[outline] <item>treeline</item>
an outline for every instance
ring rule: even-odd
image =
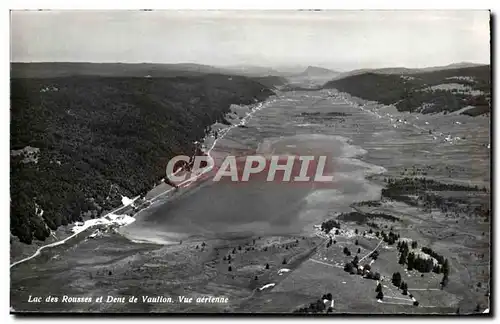
[[[274,93],[270,89],[246,77],[215,75],[200,75],[168,78],[101,77],[89,76],[11,80],[11,151],[30,146],[41,149],[37,163],[23,163],[20,156],[11,156],[10,184],[11,204],[10,231],[23,242],[31,243],[34,238],[43,240],[59,226],[82,220],[82,215],[97,217],[104,211],[121,205],[121,195],[131,197],[146,193],[165,176],[165,168],[170,158],[178,154],[193,155],[196,149],[194,142],[204,137],[206,128],[217,120],[222,120],[229,109],[230,104],[250,104],[264,100]]]
[[[357,254],[351,262],[347,262],[344,266],[344,271],[347,272],[352,275],[360,275],[367,279],[376,280],[380,280],[381,276],[379,272],[372,271],[371,267],[368,263],[362,266],[359,265],[359,259]]]
[[[459,185],[461,184],[449,184],[443,183],[430,179],[417,177],[413,178],[404,177],[400,179],[387,178],[383,180],[386,182],[386,188],[382,189],[382,197],[389,198],[394,200],[403,202],[411,206],[424,208],[424,210],[429,210],[433,208],[438,208],[444,213],[450,212],[473,214],[483,218],[487,221],[490,217],[491,213],[490,207],[484,204],[478,205],[473,205],[468,199],[447,195],[443,197],[438,194],[431,192],[447,191],[480,192],[488,192],[486,187]],[[416,198],[409,197],[416,196]]]
[[[321,230],[325,232],[325,233],[329,233],[333,228],[336,228],[340,229],[340,223],[337,221],[333,219],[332,219],[322,222],[321,226]]]
[[[471,114],[476,115],[490,112],[491,88],[490,65],[475,67],[452,69],[407,75],[401,74],[380,74],[372,72],[349,76],[341,79],[331,81],[325,84],[323,88],[334,88],[358,97],[379,102],[387,105],[394,104],[399,111],[419,112],[423,113],[450,112],[469,106],[477,107]],[[467,94],[445,90],[429,90],[429,87],[448,83],[457,83],[469,87],[473,90],[482,91],[480,95]],[[452,78],[457,76],[474,78],[473,80]]]
[[[431,257],[426,257],[414,252],[410,252],[408,244],[406,241],[398,242],[398,250],[400,253],[399,264],[403,265],[407,265],[408,270],[416,269],[420,272],[428,272],[443,273],[447,277],[449,274],[450,269],[449,265],[448,260],[428,247],[422,247],[421,251]],[[412,249],[415,249],[417,246],[417,242],[412,242]],[[435,264],[434,259],[437,260],[437,264]]]

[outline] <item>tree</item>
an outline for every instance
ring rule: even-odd
[[[230,265],[228,268],[229,273],[230,272],[232,271],[232,267]]]
[[[409,253],[407,260],[408,269],[409,271],[413,270],[414,266],[414,262],[415,256],[413,252]]]
[[[286,258],[284,258],[282,262],[282,264],[287,264]]]
[[[356,255],[353,260],[352,263],[356,268],[358,265],[359,259],[357,255]]]
[[[227,260],[229,260],[229,262],[232,258],[230,254],[227,256]]]
[[[346,263],[344,267],[344,271],[349,272],[347,273],[351,273],[354,269],[355,268],[353,264],[351,262],[347,262],[349,263]]]
[[[329,293],[326,295],[326,299],[330,301],[332,301],[333,298],[331,293]]]
[[[320,312],[324,311],[326,309],[326,305],[324,304],[322,300],[317,300],[316,303],[316,310],[317,308],[318,312]]]
[[[359,233],[357,228],[356,230],[355,228],[355,234],[357,235]]]
[[[359,254],[361,251],[360,247],[359,249],[358,247],[357,253]]]
[[[401,283],[401,274],[398,272],[397,272],[393,274],[392,278],[392,282],[396,287],[400,287]]]
[[[408,293],[408,287],[406,283],[404,282],[402,282],[400,288],[401,290],[402,288],[402,293],[403,295],[407,295]]]
[[[449,267],[449,263],[447,259],[445,259],[444,262],[442,269],[444,274],[448,275],[450,270]]]
[[[419,302],[418,301],[414,301],[413,305],[415,306],[419,306]]]
[[[359,245],[359,244],[358,240],[355,240],[355,245]]]
[[[258,280],[258,276],[256,276],[255,275],[254,280]]]
[[[377,292],[381,292],[382,290],[382,286],[380,282],[379,282],[377,286],[375,291]]]
[[[445,273],[443,276],[443,278],[441,282],[440,281],[441,289],[442,289],[446,286],[447,286],[449,279],[448,280],[448,275]]]
[[[377,294],[376,298],[379,300],[383,300],[384,295],[381,289]]]
[[[339,235],[339,231],[338,228],[335,232],[335,235]]]
[[[402,265],[404,265],[406,263],[407,255],[407,250],[403,250],[403,251],[400,256],[398,263]]]
[[[416,241],[412,241],[411,245],[412,249],[416,249],[418,244],[417,243]]]
[[[266,263],[265,269],[269,269],[270,267],[268,263]]]
[[[376,280],[380,280],[381,276],[380,273],[376,272],[375,273],[373,278]]]

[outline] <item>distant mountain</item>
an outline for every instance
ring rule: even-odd
[[[316,77],[321,77],[332,76],[332,77],[336,76],[340,73],[339,72],[333,71],[325,68],[313,66],[308,66],[305,71],[304,71],[299,75],[303,76]]]
[[[168,77],[185,75],[210,74],[220,74],[220,69],[211,66],[205,65],[187,63],[177,64],[165,64],[143,63],[136,64],[116,63],[98,63],[76,62],[45,62],[41,63],[11,63],[11,78],[49,78],[58,77],[81,76],[123,77]]]
[[[385,74],[413,74],[445,70],[463,68],[485,66],[484,64],[479,64],[467,62],[461,62],[459,63],[455,63],[443,66],[439,66],[422,68],[413,68],[397,67],[393,67],[373,69],[359,69],[353,70],[346,72],[340,73],[333,79],[339,79],[354,75],[357,75],[370,72],[370,73]]]
[[[456,68],[457,64],[451,66],[420,69],[418,73],[413,73],[415,70],[409,69],[412,73],[397,73],[363,72],[327,82],[323,88],[334,88],[358,97],[379,102],[385,104],[394,104],[399,111],[404,111],[424,113],[455,112],[475,116],[489,113],[491,109],[491,94],[490,65],[484,65]],[[458,66],[464,66],[463,62]],[[388,68],[383,70],[387,72]]]
[[[235,66],[221,67],[220,66],[220,70],[229,73],[241,75],[246,76],[281,76],[282,73],[272,68],[268,67],[248,65]]]
[[[268,68],[251,68],[232,69],[192,63],[166,64],[144,63],[133,64],[123,63],[107,63],[45,62],[43,63],[11,63],[11,78],[31,79],[73,77],[81,76],[114,77],[164,78],[177,77],[181,76],[185,77],[200,76],[214,74],[232,76],[245,76],[253,78],[260,83],[270,87],[282,86],[287,80],[279,76],[280,73]]]

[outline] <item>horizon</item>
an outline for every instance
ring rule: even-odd
[[[41,63],[45,62],[149,64],[200,64],[219,67],[236,66],[250,66],[275,68],[316,66],[338,71],[394,67],[417,68],[441,66],[462,62],[472,62],[476,64],[490,64],[490,13],[486,10],[450,10],[336,11],[246,10],[242,11],[218,10],[91,11],[85,10],[15,11],[11,12],[11,63]]]
[[[113,64],[136,65],[146,64],[155,65],[185,65],[189,64],[217,68],[226,69],[247,67],[251,67],[271,69],[280,72],[289,72],[282,70],[285,68],[278,66],[270,66],[248,65],[210,65],[205,63],[191,62],[167,62],[163,63],[155,62],[103,62],[81,61],[33,61],[29,62],[21,61],[11,61],[10,64]],[[438,66],[434,65],[430,66],[415,67],[403,66],[385,66],[372,68],[360,67],[355,69],[347,70],[333,69],[328,67],[317,65],[303,65],[289,66],[289,68],[303,68],[304,70],[310,67],[315,67],[327,69],[336,72],[344,73],[359,70],[397,69],[397,68],[406,69],[421,69],[443,67],[452,65],[465,64],[475,65],[479,66],[490,65],[490,63],[469,62],[464,61],[460,62],[453,62]]]

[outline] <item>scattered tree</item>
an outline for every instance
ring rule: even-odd
[[[393,274],[392,278],[392,282],[394,286],[399,287],[400,287],[401,283],[401,274],[398,272],[397,272]]]

